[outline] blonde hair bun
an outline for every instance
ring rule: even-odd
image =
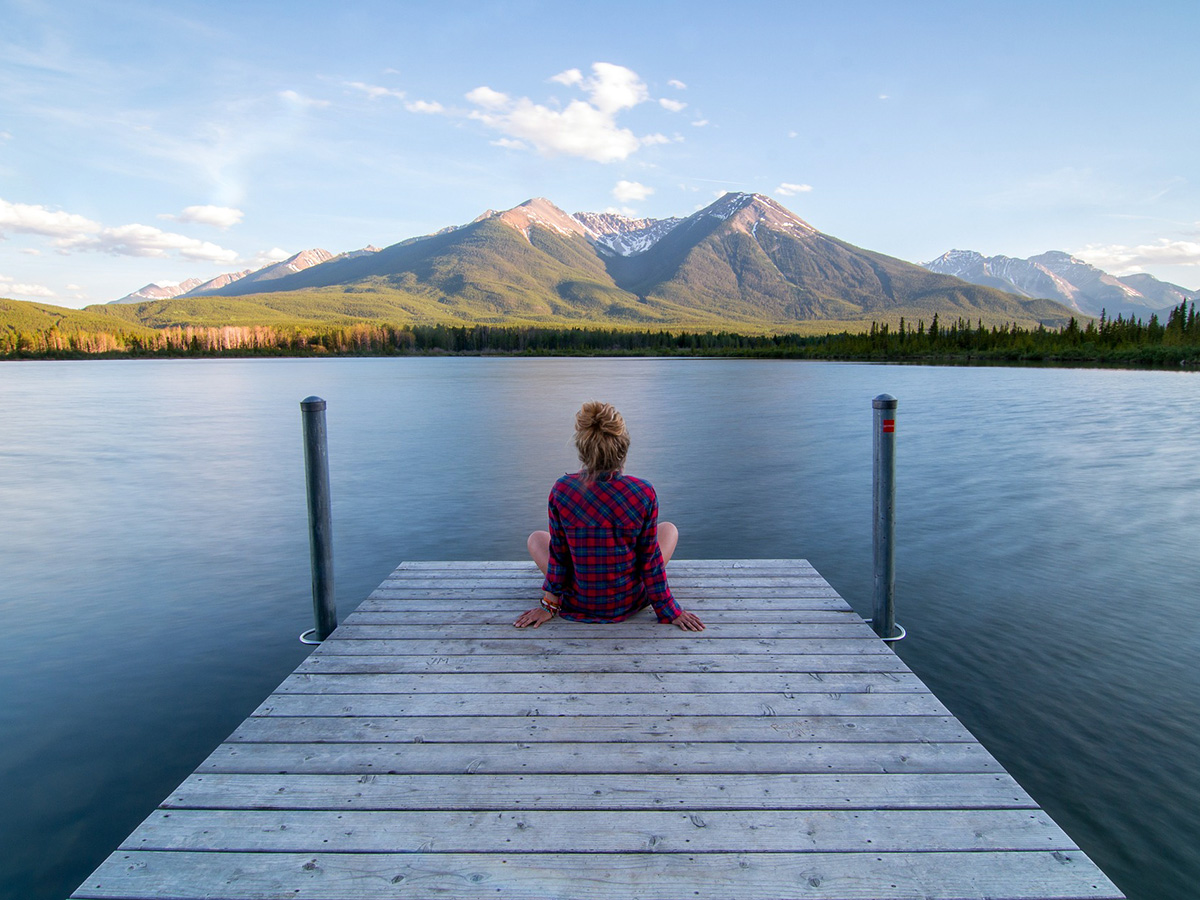
[[[584,404],[575,417],[575,443],[582,463],[589,473],[618,471],[623,467],[630,442],[624,419],[612,404],[596,401],[591,401]]]

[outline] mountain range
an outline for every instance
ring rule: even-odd
[[[634,219],[610,213],[567,213],[541,197],[503,211],[489,210],[468,223],[393,244],[335,256],[323,250],[311,250],[255,272],[231,273],[164,298],[148,297],[149,286],[106,308],[131,321],[154,326],[181,324],[240,324],[337,319],[514,324],[604,324],[769,330],[794,329],[799,323],[848,324],[882,320],[964,317],[989,323],[1064,324],[1075,310],[1054,301],[974,283],[852,245],[823,233],[764,194],[730,193],[686,218]]]
[[[1200,292],[1162,281],[1144,273],[1121,276],[1114,276],[1065,252],[1051,251],[1024,259],[1001,256],[986,257],[974,251],[951,250],[934,260],[921,264],[929,270],[1023,296],[1053,299],[1087,316],[1098,317],[1103,311],[1111,319],[1119,315],[1146,320],[1156,312],[1162,320],[1168,311],[1183,301],[1200,299]]]

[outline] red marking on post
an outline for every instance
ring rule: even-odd
[[[886,434],[891,434],[895,432],[895,419],[883,419],[882,432]]]

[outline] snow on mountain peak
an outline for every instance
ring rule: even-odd
[[[585,227],[594,243],[620,256],[632,256],[647,250],[683,220],[675,217],[665,219],[633,218],[614,213],[577,212],[572,217]]]
[[[714,217],[726,221],[732,221],[735,226],[757,237],[757,227],[764,223],[768,228],[806,235],[819,235],[818,230],[765,194],[728,193],[697,215]]]

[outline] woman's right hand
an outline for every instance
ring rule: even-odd
[[[553,613],[546,610],[540,606],[526,611],[514,622],[514,626],[518,628],[522,628],[530,626],[536,628],[553,618]]]

